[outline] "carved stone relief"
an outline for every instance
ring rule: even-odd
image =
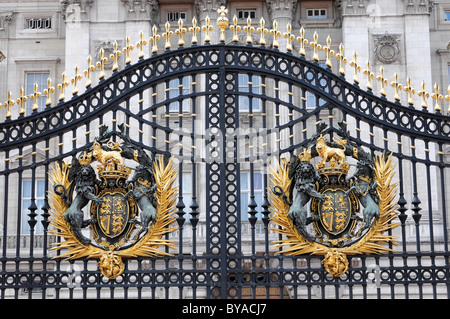
[[[385,34],[381,35],[374,35],[374,46],[375,60],[380,62],[384,64],[392,64],[390,63],[400,62],[400,35],[390,34],[386,32]]]

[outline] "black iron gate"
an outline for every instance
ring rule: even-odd
[[[244,45],[207,42],[203,45],[183,46],[144,58],[100,80],[99,84],[66,101],[62,96],[57,105],[29,115],[16,117],[9,115],[0,127],[0,181],[5,190],[0,197],[1,215],[0,298],[321,298],[449,298],[450,291],[447,212],[450,122],[440,109],[429,111],[390,102],[384,96],[378,97],[370,90],[345,80],[343,74],[335,75],[329,66],[293,54],[248,43]],[[152,155],[163,154],[176,157],[179,171],[176,232],[166,237],[177,241],[171,256],[155,259],[139,257],[125,260],[124,274],[110,281],[98,271],[96,259],[62,260],[50,247],[60,239],[49,233],[48,173],[54,163],[68,160],[96,137],[102,123],[115,132],[122,122],[135,143]],[[317,130],[319,122],[328,124],[327,134],[334,135],[339,121],[346,122],[354,140],[373,155],[384,150],[392,150],[397,166],[399,226],[397,233],[399,246],[391,246],[394,252],[384,255],[356,255],[349,258],[350,268],[342,277],[331,276],[321,267],[321,257],[312,255],[292,256],[278,254],[272,243],[281,237],[272,229],[270,206],[267,193],[269,165],[280,158],[291,159]]]

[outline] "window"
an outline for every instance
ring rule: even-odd
[[[34,18],[26,19],[26,23],[25,28],[28,29],[51,29],[51,19],[50,17],[48,18]]]
[[[327,9],[307,9],[307,18],[310,19],[323,19],[327,18]]]
[[[254,94],[260,94],[261,82],[260,77],[256,76],[251,76],[251,78],[246,74],[239,74],[238,79],[238,87],[239,92],[249,93],[250,92]],[[250,112],[250,96],[246,95],[239,95],[239,112]],[[257,111],[261,111],[261,105],[260,100],[256,98],[251,98],[252,106],[252,112]],[[251,91],[249,90],[251,85]]]
[[[181,18],[184,22],[186,19],[186,12],[176,11],[169,11],[171,12],[167,12],[167,21],[172,22],[176,22]]]
[[[238,19],[245,20],[250,17],[251,19],[255,19],[256,17],[256,9],[238,9],[237,11],[237,15]]]
[[[181,82],[179,78],[170,80],[167,87],[169,99],[174,99],[182,95],[186,95],[190,93],[190,88],[191,84],[190,81],[190,77],[183,77]],[[190,112],[190,98],[181,98],[182,108],[182,112]],[[178,100],[169,104],[169,112],[180,112],[180,105]]]
[[[240,173],[240,195],[241,203],[240,201],[241,209],[241,219],[244,221],[248,221],[249,214],[248,213],[249,209],[248,204],[250,203],[251,189],[251,173]],[[255,209],[257,212],[256,217],[260,219],[262,218],[261,213],[263,198],[263,182],[261,173],[253,173],[253,181],[254,199],[257,205]]]
[[[34,197],[36,205],[39,208],[35,211],[37,215],[36,218],[37,222],[35,226],[35,234],[43,234],[43,226],[41,222],[43,212],[42,208],[44,204],[45,194],[45,181],[42,179],[37,179],[35,182],[35,196],[32,196],[32,180],[24,180],[22,183],[22,234],[30,234],[30,227],[27,221],[31,218],[28,215],[30,212],[28,208],[30,207],[32,198]]]
[[[44,89],[47,88],[47,80],[49,77],[49,72],[26,72],[26,85],[25,93],[28,97],[32,94],[34,94],[34,84],[36,83],[38,86],[38,92],[43,92]],[[41,96],[43,97],[37,98],[37,102],[39,107],[39,111],[44,109],[45,105],[45,96]],[[26,114],[32,114],[32,106],[34,103],[34,101],[30,99],[26,103]]]
[[[444,21],[450,21],[450,11],[446,11],[445,13],[444,11]]]

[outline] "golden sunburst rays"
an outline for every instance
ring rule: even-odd
[[[289,210],[289,205],[285,203],[282,197],[274,194],[273,187],[278,186],[283,190],[285,194],[289,194],[289,190],[292,181],[289,178],[289,167],[286,161],[282,160],[277,170],[270,166],[271,172],[270,178],[271,184],[269,191],[270,209],[272,214],[271,221],[275,223],[278,227],[272,227],[271,230],[283,235],[283,239],[274,242],[274,249],[282,249],[277,253],[294,256],[306,254],[319,255],[324,256],[323,265],[328,272],[337,277],[342,276],[348,269],[347,255],[368,254],[382,254],[394,251],[386,245],[397,245],[396,237],[390,234],[394,228],[399,227],[399,223],[393,223],[398,214],[396,210],[397,202],[396,198],[397,194],[397,183],[393,183],[393,179],[395,174],[395,170],[392,160],[392,153],[388,156],[384,153],[374,158],[375,170],[375,178],[378,184],[377,191],[379,198],[379,206],[380,216],[373,223],[369,231],[359,240],[355,243],[349,246],[340,248],[326,246],[319,243],[310,241],[300,235],[288,214]]]
[[[69,193],[71,185],[68,179],[69,171],[69,165],[64,162],[60,165],[56,162],[49,175],[50,180],[49,199],[51,210],[51,221],[52,229],[48,232],[60,237],[64,240],[55,244],[54,250],[60,250],[64,252],[54,258],[70,259],[89,258],[99,259],[98,266],[103,275],[113,280],[123,273],[124,266],[121,258],[144,257],[153,257],[170,256],[169,249],[174,249],[173,240],[162,238],[178,229],[170,226],[176,221],[175,212],[175,204],[178,194],[178,187],[174,186],[178,173],[172,158],[165,160],[161,157],[154,161],[154,176],[156,181],[157,215],[144,236],[130,247],[123,249],[115,249],[111,245],[108,250],[92,245],[84,245],[75,237],[68,222],[63,217],[69,206],[60,195],[55,192],[54,185],[62,185]],[[167,250],[161,250],[164,246]]]

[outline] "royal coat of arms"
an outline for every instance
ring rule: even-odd
[[[395,172],[390,156],[386,158],[385,154],[372,158],[362,147],[351,140],[346,123],[339,122],[338,136],[329,141],[325,138],[326,124],[320,122],[318,131],[306,144],[305,148],[289,162],[283,159],[278,169],[273,169],[271,176],[272,187],[269,194],[273,216],[271,220],[280,227],[272,229],[287,238],[276,242],[278,248],[285,248],[280,252],[293,255],[314,254],[325,256],[322,262],[327,272],[340,277],[348,270],[347,255],[379,253],[388,252],[392,250],[382,244],[395,243],[393,236],[385,233],[399,225],[391,222],[398,216],[395,209],[396,184],[391,183]],[[348,176],[351,166],[347,161],[346,157],[353,157],[356,161],[354,172],[350,177]],[[321,158],[315,166],[311,162],[312,158]]]
[[[107,278],[114,279],[123,273],[124,267],[122,259],[136,256],[155,257],[167,255],[168,253],[158,248],[162,246],[172,247],[170,240],[162,239],[165,234],[175,231],[175,227],[169,227],[175,220],[174,216],[177,187],[173,186],[177,176],[177,172],[171,159],[162,157],[154,160],[140,147],[129,138],[124,125],[119,125],[120,132],[112,132],[105,126],[100,126],[100,136],[73,158],[71,164],[64,162],[55,166],[50,173],[52,188],[49,193],[52,216],[51,223],[55,228],[52,233],[63,238],[63,241],[56,243],[55,249],[64,251],[59,257],[65,257],[69,259],[86,258],[99,258],[98,267]],[[134,168],[128,167],[126,161],[137,163]],[[114,141],[117,137],[123,142]],[[84,217],[89,213],[89,218]],[[134,174],[129,178],[133,170]]]

